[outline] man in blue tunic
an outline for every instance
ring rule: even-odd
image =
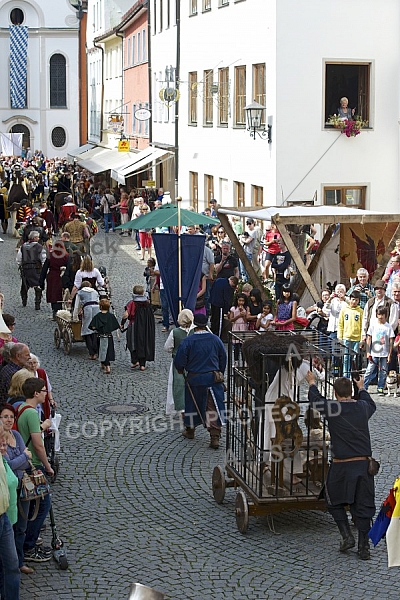
[[[224,422],[223,416],[224,408],[224,383],[216,381],[216,372],[224,373],[227,360],[226,352],[222,341],[215,335],[209,332],[207,328],[207,316],[199,314],[194,317],[195,330],[193,335],[189,336],[180,343],[174,362],[175,367],[180,374],[186,372],[185,401],[185,415],[184,419],[185,427],[182,435],[188,439],[194,439],[195,427],[202,423],[210,433],[210,447],[215,449],[219,447],[222,426]]]
[[[372,453],[368,422],[376,409],[376,405],[364,387],[364,380],[362,376],[355,382],[358,389],[358,399],[352,398],[352,381],[344,377],[336,379],[333,385],[336,400],[329,401],[321,395],[315,384],[315,375],[309,371],[306,378],[310,385],[308,396],[311,406],[320,411],[327,419],[331,440],[332,461],[328,472],[324,490],[327,507],[338,527],[343,539],[339,548],[342,553],[355,546],[355,540],[350,529],[345,507],[349,505],[351,514],[359,533],[358,542],[358,556],[365,561],[370,558],[368,533],[372,519],[375,513],[375,501],[374,478],[368,471],[369,459]]]

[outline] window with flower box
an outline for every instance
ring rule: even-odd
[[[234,205],[239,208],[240,207],[244,207],[245,205],[245,183],[241,182],[234,181]]]
[[[324,204],[330,206],[335,206],[339,204],[353,208],[365,209],[366,191],[366,186],[324,186]]]
[[[197,125],[197,72],[190,72],[189,75],[189,125]]]
[[[263,187],[254,185],[252,185],[252,204],[253,206],[262,207],[263,205]]]
[[[244,109],[246,105],[246,66],[239,66],[235,68],[235,86],[234,90],[235,106],[235,112],[234,125],[237,127],[245,127],[246,123],[245,111]]]
[[[197,0],[189,0],[190,2],[190,14],[193,15],[197,14]]]
[[[229,68],[222,68],[218,70],[218,125],[224,127],[228,126],[229,106]]]
[[[208,126],[213,126],[213,96],[211,91],[213,83],[213,70],[205,70],[203,74],[203,87],[204,91],[203,100],[203,125]]]
[[[324,118],[325,128],[329,128],[333,127],[328,122],[329,117],[337,113],[340,106],[340,99],[344,97],[348,98],[348,105],[350,109],[355,109],[355,115],[360,115],[363,121],[368,121],[370,125],[371,116],[370,111],[371,99],[370,95],[371,83],[371,63],[337,62],[330,61],[325,64],[325,111]]]

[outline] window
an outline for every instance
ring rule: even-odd
[[[221,68],[218,72],[218,124],[221,126],[228,126],[229,106],[229,68]]]
[[[169,28],[170,26],[170,16],[171,18],[170,11],[170,0],[167,0],[166,15],[166,28]]]
[[[22,10],[18,8],[16,8],[11,10],[10,15],[10,20],[13,25],[21,25],[24,21],[24,14]]]
[[[219,5],[220,7],[225,6],[229,4],[229,0],[219,0]]]
[[[210,206],[210,200],[214,198],[214,177],[210,175],[205,175],[204,178],[205,201],[206,206]]]
[[[50,59],[50,108],[66,108],[66,61],[64,56],[60,54],[54,54]]]
[[[363,209],[365,208],[366,186],[339,187],[333,186],[324,187],[324,204],[326,205],[333,206],[341,203],[346,206]]]
[[[153,14],[152,12],[153,20],[153,30],[154,36],[157,32],[157,0],[154,0],[153,7]]]
[[[190,14],[192,15],[197,14],[197,0],[190,0]]]
[[[128,67],[130,66],[131,50],[131,39],[132,38],[128,37],[126,42],[126,51],[125,62],[125,66]]]
[[[234,202],[236,207],[241,207],[245,206],[245,187],[243,182],[238,182],[234,181]]]
[[[160,9],[159,20],[159,31],[161,32],[163,29],[163,0],[159,0]]]
[[[141,39],[141,35],[139,31],[137,34],[137,61],[139,64],[142,60],[142,54]]]
[[[203,11],[207,11],[211,10],[211,0],[203,0]]]
[[[147,61],[147,54],[146,35],[146,31],[144,28],[142,31],[142,54],[143,62]]]
[[[252,204],[253,206],[262,207],[263,205],[263,187],[252,185]]]
[[[213,125],[213,97],[211,89],[213,82],[213,70],[206,70],[203,74],[204,89],[203,104],[204,102],[203,113],[203,125]]]
[[[198,173],[196,172],[191,172],[189,173],[190,177],[190,198],[191,204],[194,208],[197,213],[198,209]]]
[[[235,67],[235,90],[234,94],[235,98],[235,118],[234,125],[244,127],[246,123],[245,113],[244,109],[246,105],[246,66],[241,66],[239,67]]]
[[[131,51],[131,64],[132,66],[135,64],[136,50],[135,46],[136,42],[136,36],[132,36]]]
[[[326,126],[329,117],[337,112],[340,105],[340,100],[343,96],[348,98],[350,108],[355,108],[355,113],[361,116],[363,120],[369,121],[371,116],[370,113],[370,89],[371,67],[371,63],[358,64],[350,63],[346,64],[340,63],[326,63],[325,68],[325,113],[324,117]]]
[[[136,107],[137,109],[136,104],[133,103],[132,106],[132,131],[131,129],[132,134],[136,134],[136,127],[137,121],[135,117]]]
[[[197,125],[197,72],[190,72],[189,75],[189,124]]]
[[[66,133],[64,128],[62,127],[56,127],[52,130],[51,137],[52,143],[54,147],[59,148],[63,147],[65,145],[66,141]]]
[[[265,63],[253,65],[253,96],[254,100],[265,107],[266,93],[266,78]],[[265,125],[265,112],[267,111],[262,111],[262,117],[261,124]]]

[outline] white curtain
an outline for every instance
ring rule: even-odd
[[[22,149],[23,135],[22,133],[1,133],[1,153],[5,156],[21,156]]]

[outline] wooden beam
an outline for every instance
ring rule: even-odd
[[[320,255],[327,244],[331,239],[335,226],[331,224],[326,231],[318,249],[313,257],[311,262],[308,268],[308,272],[311,278],[318,264]],[[304,292],[306,285],[303,278],[298,285],[297,293],[301,297]]]
[[[287,247],[292,258],[309,291],[315,302],[320,301],[320,295],[317,290],[309,274],[307,269],[304,264],[303,259],[298,252],[286,229],[284,225],[280,223],[276,223],[278,229],[284,242]]]
[[[252,265],[248,259],[236,234],[232,227],[227,215],[222,213],[217,212],[218,217],[234,247],[248,274],[255,288],[259,289],[261,293],[262,299],[265,300],[269,298],[266,291],[263,286],[261,282],[260,278],[255,271]]]

